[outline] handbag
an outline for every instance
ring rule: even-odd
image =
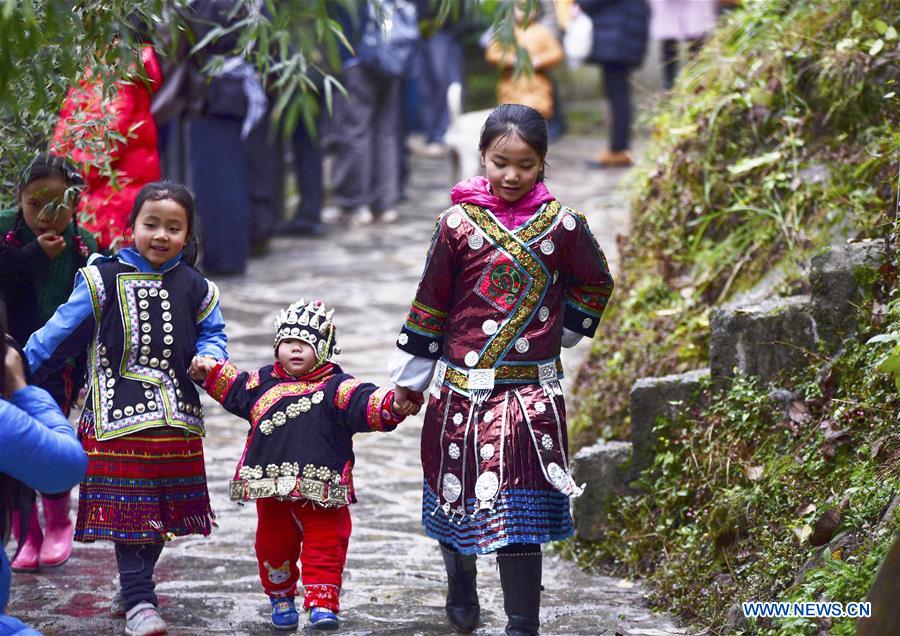
[[[593,44],[593,22],[589,16],[579,9],[569,22],[563,38],[563,46],[569,68],[576,68],[584,64],[590,54]]]
[[[370,3],[370,14],[358,47],[358,57],[363,65],[380,74],[392,78],[406,77],[413,69],[420,37],[417,17],[416,6],[408,0],[383,0],[376,10],[374,2]]]

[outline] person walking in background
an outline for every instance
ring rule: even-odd
[[[541,23],[534,20],[534,16],[528,15],[521,3],[517,3],[515,10],[516,27],[514,33],[517,45],[523,48],[528,52],[533,70],[533,75],[515,73],[516,51],[506,48],[494,37],[485,52],[485,60],[501,69],[501,75],[497,87],[497,104],[508,104],[517,103],[532,107],[548,120],[553,117],[554,99],[553,83],[546,72],[561,63],[564,58],[564,52],[555,34]]]
[[[341,80],[348,96],[336,98],[330,129],[331,145],[335,155],[332,176],[334,199],[338,208],[337,218],[331,220],[347,219],[357,224],[367,224],[375,220],[387,223],[399,218],[395,207],[399,198],[399,157],[401,141],[401,78],[409,72],[417,51],[419,36],[415,5],[409,0],[370,0],[359,4],[358,20],[340,11],[344,32],[354,49],[355,54],[342,47],[343,65]]]
[[[227,359],[226,343],[217,287],[191,266],[196,249],[194,203],[188,189],[174,182],[153,182],[140,190],[128,221],[135,245],[120,250],[115,257],[98,258],[81,270],[69,300],[27,341],[26,352],[33,377],[39,382],[56,371],[69,356],[89,351],[88,391],[78,433],[89,459],[87,475],[80,487],[75,540],[87,542],[102,540],[114,542],[121,591],[112,600],[111,612],[126,618],[126,633],[140,635],[166,633],[166,624],[159,615],[153,570],[165,544],[175,536],[210,534],[214,515],[210,506],[203,453],[204,420],[199,395],[188,374],[188,366],[198,358]]]
[[[47,492],[67,492],[85,476],[87,457],[79,443],[71,426],[51,396],[41,388],[27,385],[23,355],[9,342],[6,306],[0,297],[0,634],[8,635],[39,636],[37,631],[5,613],[11,586],[10,565],[4,548],[9,529],[17,525],[13,502],[9,500],[10,493],[14,491],[9,482],[21,482],[32,488]]]
[[[591,18],[593,25],[593,45],[588,61],[601,64],[606,96],[610,104],[610,149],[601,152],[590,165],[594,167],[626,167],[631,165],[630,144],[632,117],[632,104],[629,77],[632,68],[640,66],[646,53],[649,22],[649,10],[646,0],[577,0],[577,5]]]
[[[422,432],[421,453],[424,474],[422,519],[426,534],[439,542],[449,581],[445,610],[450,624],[460,633],[471,633],[479,624],[480,608],[476,586],[476,555],[496,553],[507,619],[506,634],[532,636],[538,634],[542,568],[541,544],[573,535],[570,498],[582,494],[569,472],[565,411],[560,385],[560,350],[594,334],[614,285],[605,258],[582,215],[560,204],[543,183],[548,142],[547,123],[539,112],[524,105],[504,104],[493,110],[485,123],[479,144],[486,175],[461,182],[450,191],[453,205],[439,216],[419,286],[390,363],[399,408],[423,404],[423,392],[430,384],[430,398]]]
[[[9,334],[19,343],[25,343],[33,332],[39,329],[69,297],[77,271],[86,264],[89,253],[97,252],[97,244],[92,235],[79,225],[74,211],[78,203],[78,190],[84,183],[73,162],[44,152],[35,158],[24,171],[16,189],[18,208],[0,212],[0,289],[8,302]],[[34,572],[40,567],[58,566],[67,561],[72,551],[73,526],[70,516],[70,491],[41,495],[44,523],[42,530],[34,491],[16,488],[18,503],[13,514],[12,530],[20,545],[10,567],[15,571]],[[70,408],[80,387],[85,365],[85,356],[81,355],[66,361],[58,372],[47,377],[40,385],[51,394],[65,417],[69,415]]]
[[[702,46],[706,37],[714,29],[717,17],[718,0],[650,0],[651,12],[650,32],[654,39],[661,41],[661,50],[663,73],[663,86],[667,91],[672,88],[677,75],[680,56],[679,45],[686,42],[689,55],[694,55]]]
[[[146,184],[160,178],[160,162],[156,124],[151,113],[151,99],[163,81],[158,59],[141,26],[135,26],[134,35],[142,44],[139,59],[140,66],[126,78],[117,82],[112,99],[105,101],[103,83],[88,70],[75,87],[71,88],[63,104],[51,145],[51,152],[69,158],[77,164],[85,182],[77,211],[83,227],[96,236],[100,250],[114,250],[121,245],[128,216],[138,191]],[[106,132],[114,132],[121,136],[120,140],[106,139]],[[113,175],[100,169],[107,164]]]

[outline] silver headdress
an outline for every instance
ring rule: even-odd
[[[333,320],[334,309],[328,310],[320,299],[307,302],[304,298],[279,312],[274,321],[275,331],[275,337],[274,346],[276,350],[282,340],[288,338],[298,339],[309,344],[316,350],[319,364],[341,352],[336,343],[336,331]]]

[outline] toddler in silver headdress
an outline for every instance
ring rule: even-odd
[[[299,578],[305,588],[304,609],[308,610],[310,627],[317,629],[338,628],[339,596],[351,525],[348,504],[356,502],[352,478],[354,459],[352,438],[355,433],[393,430],[408,413],[395,404],[393,389],[363,382],[342,371],[330,358],[338,352],[333,312],[320,301],[298,301],[280,312],[275,321],[274,363],[253,372],[241,372],[228,361],[199,362],[191,368],[192,376],[229,411],[249,421],[251,426],[243,455],[229,488],[232,501],[256,500],[258,519],[256,550],[262,586],[272,602],[272,624],[286,630],[300,623],[294,603]]]

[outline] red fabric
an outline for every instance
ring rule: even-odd
[[[554,200],[553,196],[543,182],[536,182],[532,189],[516,202],[510,204],[491,192],[489,181],[484,177],[480,176],[462,181],[451,189],[451,199],[454,204],[470,203],[490,210],[507,229],[513,230],[521,225],[531,217],[542,204]]]
[[[51,145],[51,151],[65,155],[79,165],[85,180],[85,188],[81,196],[78,210],[80,223],[95,236],[101,249],[107,249],[114,243],[122,243],[126,223],[138,191],[147,183],[161,179],[160,162],[157,145],[157,128],[151,113],[151,98],[163,81],[162,72],[153,48],[146,45],[141,52],[141,61],[150,85],[137,76],[116,82],[117,95],[104,105],[102,98],[102,84],[93,78],[90,69],[69,92],[62,107]],[[89,163],[98,161],[89,149],[75,147],[76,141],[85,135],[94,142],[100,140],[103,130],[98,126],[91,127],[89,123],[105,113],[113,116],[112,129],[127,139],[124,143],[113,144],[110,150],[111,167],[116,171],[116,186]]]
[[[293,597],[296,593],[298,580],[302,580],[305,589],[304,610],[316,605],[338,613],[342,577],[352,525],[348,507],[332,508],[321,508],[302,501],[282,501],[270,498],[257,499],[258,524],[255,545],[261,583],[267,595],[277,597]],[[299,558],[303,573],[296,565]]]

